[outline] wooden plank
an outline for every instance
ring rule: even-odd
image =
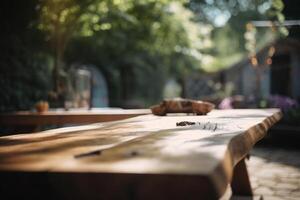
[[[26,111],[12,113],[0,114],[0,125],[5,126],[25,126],[32,125],[34,126],[49,125],[78,124],[84,124],[102,122],[106,122],[110,121],[126,119],[128,118],[151,113],[150,109],[93,109],[91,110],[72,110],[68,111],[60,110],[46,111],[48,112],[41,113]]]
[[[190,199],[218,199],[224,192],[232,178],[233,168],[250,150],[255,143],[265,136],[267,130],[282,117],[278,109],[250,110],[214,110],[206,116],[171,115],[163,117],[146,115],[120,121],[73,128],[73,130],[61,129],[39,133],[0,137],[0,168],[1,174],[22,182],[23,174],[33,173],[32,177],[39,176],[34,180],[38,183],[46,179],[52,181],[46,185],[53,188],[60,194],[62,185],[69,191],[75,188],[81,188],[81,193],[76,195],[77,199],[83,195],[91,194],[92,197],[99,197],[97,192],[101,191],[102,197],[129,199],[160,199],[173,198],[178,199],[186,197]],[[188,121],[195,122],[195,125],[180,127],[175,125],[182,121]],[[90,187],[84,187],[85,183]]]

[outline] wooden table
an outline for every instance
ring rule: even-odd
[[[34,111],[24,111],[2,114],[0,114],[0,126],[9,127],[15,127],[16,132],[35,132],[41,129],[39,128],[46,125],[54,125],[77,124],[84,124],[120,120],[141,115],[149,114],[152,112],[148,109],[128,109],[106,108],[94,108],[90,110],[84,109],[74,109],[67,111],[60,109],[52,110],[42,113],[38,113]]]
[[[281,112],[276,109],[260,110],[256,109],[250,110],[214,110],[206,116],[180,115],[171,115],[163,117],[151,115],[145,115],[119,121],[94,124],[69,128],[56,129],[39,133],[16,135],[0,137],[0,192],[2,196],[8,195],[11,199],[54,199],[218,199],[223,195],[230,182],[234,195],[252,195],[251,188],[244,159],[256,142],[264,137],[268,129],[281,118]],[[177,123],[184,121],[195,122],[195,125],[177,126]]]

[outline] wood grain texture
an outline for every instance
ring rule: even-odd
[[[39,191],[47,190],[53,195],[53,199],[79,199],[85,197],[92,199],[197,199],[218,199],[225,191],[232,178],[233,168],[250,150],[256,142],[264,137],[268,129],[282,117],[278,109],[258,110],[244,110],[215,110],[205,116],[170,115],[162,117],[150,115],[145,115],[125,120],[70,128],[59,129],[32,134],[28,134],[0,137],[0,177],[11,180],[10,187],[16,187],[20,190],[25,189],[30,191],[30,185],[46,184]],[[194,121],[196,125],[179,127],[175,124],[181,121]],[[22,187],[18,187],[18,183],[22,183],[26,178],[35,183]],[[0,189],[8,186],[6,185],[1,184]]]
[[[35,126],[48,125],[78,124],[84,124],[101,122],[105,122],[125,119],[141,115],[149,114],[152,112],[148,109],[94,109],[90,110],[72,110],[68,111],[60,110],[43,112],[43,113],[34,112],[26,111],[11,113],[4,114],[0,114],[0,125],[5,126],[9,126],[13,125],[14,126],[19,125],[25,126],[31,125]]]

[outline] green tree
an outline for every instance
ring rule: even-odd
[[[218,0],[191,0],[187,5],[190,9],[194,11],[198,17],[198,20],[213,25],[214,27],[212,34],[212,38],[214,46],[214,50],[210,53],[214,58],[210,66],[215,66],[212,68],[206,68],[209,70],[218,70],[230,66],[244,57],[249,53],[249,43],[248,39],[244,37],[246,30],[246,24],[252,21],[259,20],[275,20],[281,22],[284,20],[284,16],[282,12],[284,5],[281,0],[251,0],[247,1],[241,0],[232,0],[228,1]],[[262,28],[257,30],[256,45],[252,51],[256,51],[277,38],[279,34],[274,34],[271,28]],[[286,30],[281,28],[283,32]]]
[[[40,15],[40,19],[38,24],[38,28],[43,31],[46,35],[46,40],[49,41],[54,59],[53,75],[54,91],[58,93],[60,92],[60,74],[63,70],[63,63],[65,50],[70,40],[76,32],[80,30],[79,26],[83,23],[81,19],[83,15],[87,12],[89,6],[96,2],[93,0],[87,0],[83,1],[75,0],[41,0],[37,6]]]
[[[171,75],[180,77],[194,69],[200,69],[205,54],[204,50],[210,46],[209,38],[210,26],[200,25],[194,21],[194,14],[183,6],[183,1],[160,0],[162,1],[145,1],[129,0],[125,2],[113,1],[101,1],[101,6],[97,6],[93,8],[94,12],[90,13],[86,13],[85,17],[94,19],[93,23],[86,23],[81,32],[74,38],[73,42],[67,52],[67,57],[68,63],[76,62],[97,64],[108,75],[111,88],[115,89],[119,88],[119,94],[115,94],[111,99],[119,99],[126,101],[134,97],[147,99],[153,102],[160,98],[162,93],[162,86],[167,75]],[[119,79],[119,86],[117,82]]]
[[[35,28],[34,23],[38,18],[38,15],[35,10],[37,4],[37,0],[20,1],[18,0],[12,0],[8,1],[0,1],[0,22],[1,26],[0,37],[0,47],[2,50],[0,56],[0,92],[1,96],[0,103],[0,112],[19,110],[27,110],[33,107],[34,103],[40,100],[47,98],[47,92],[52,84],[49,81],[50,76],[51,60],[47,53],[47,48],[42,44],[44,36],[43,33]]]

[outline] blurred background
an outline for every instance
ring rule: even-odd
[[[49,101],[51,108],[64,107],[106,107],[143,108],[158,102],[165,98],[180,97],[208,100],[220,104],[220,108],[241,107],[266,107],[280,104],[281,107],[297,104],[300,96],[300,80],[299,58],[300,42],[298,2],[277,0],[112,0],[26,0],[1,1],[0,10],[1,29],[0,34],[0,94],[0,112],[32,109],[37,101]]]
[[[0,114],[23,110],[33,110],[39,101],[48,102],[51,109],[60,108],[67,110],[71,108],[104,108],[108,107],[129,108],[145,108],[158,103],[165,98],[179,97],[205,100],[215,103],[219,109],[244,108],[266,108],[275,107],[282,109],[284,116],[280,123],[272,128],[269,135],[253,150],[249,165],[251,181],[255,194],[264,195],[265,199],[289,199],[294,200],[300,198],[300,164],[299,160],[300,130],[300,18],[299,1],[295,0],[25,0],[1,0],[0,8]]]

